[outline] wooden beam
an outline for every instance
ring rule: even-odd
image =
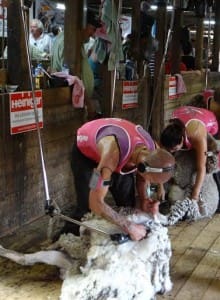
[[[156,53],[155,66],[155,73],[154,78],[156,79],[154,83],[154,93],[156,93],[153,98],[155,103],[152,103],[152,113],[149,117],[152,125],[152,135],[155,139],[159,139],[160,134],[162,129],[164,125],[163,123],[164,115],[164,93],[163,95],[164,87],[164,72],[160,73],[161,68],[161,64],[164,52],[166,38],[167,30],[167,17],[166,6],[159,6],[157,13],[157,30],[156,37],[159,42],[159,48]]]
[[[203,50],[203,33],[204,31],[203,18],[198,18],[197,27],[196,39],[195,56],[195,67],[197,70],[201,70],[202,68]]]
[[[216,1],[215,4],[215,25],[214,30],[213,47],[213,54],[211,70],[214,71],[220,71],[219,68],[219,59],[220,41],[220,5],[220,1]]]
[[[70,70],[71,74],[77,75],[77,76],[81,77],[81,43],[82,45],[81,36],[81,32],[83,24],[82,25],[83,13],[83,0],[66,0],[65,4],[66,6],[65,14],[64,35],[64,61],[68,66]]]
[[[25,42],[25,38],[24,27],[22,21],[22,9],[19,1],[9,1],[8,4],[7,16],[8,24],[7,28],[8,38],[8,83],[18,85],[20,90],[26,90],[30,89],[30,83],[27,60],[27,55]],[[24,12],[28,14],[28,11]]]
[[[182,51],[180,42],[181,34],[182,21],[183,15],[183,11],[179,8],[175,8],[174,22],[172,39],[171,48],[171,74],[175,74],[180,73],[180,69],[181,53]]]

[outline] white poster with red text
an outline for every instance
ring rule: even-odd
[[[170,76],[169,79],[169,83],[168,96],[169,100],[172,100],[178,98],[177,91],[177,84],[176,77],[174,76]]]
[[[29,91],[9,93],[10,109],[10,130],[11,134],[16,134],[25,132],[37,129],[37,125],[39,128],[43,128],[43,109],[42,94],[42,90],[35,90],[35,102],[33,101],[32,92]],[[35,103],[37,116],[38,116],[38,120],[36,120],[35,114],[34,103]]]
[[[132,108],[138,107],[138,81],[134,80],[135,81],[123,81],[122,103],[122,107],[123,109]]]

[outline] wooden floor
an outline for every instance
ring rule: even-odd
[[[171,261],[171,277],[173,284],[173,288],[171,292],[166,295],[161,296],[157,296],[157,300],[175,299],[176,300],[220,300],[220,214],[216,214],[212,219],[208,219],[189,224],[185,222],[169,228],[169,233],[171,240],[173,253]],[[40,300],[58,300],[62,283],[60,279],[56,268],[45,265],[28,266],[24,267],[4,259],[0,259],[0,299],[9,300],[25,300],[29,299]],[[41,243],[46,237],[47,218],[43,219],[24,228],[15,234],[0,240],[0,244],[11,249],[20,250],[24,252],[32,252],[40,249]]]
[[[171,276],[173,284],[173,289],[168,295],[156,297],[159,300],[165,299],[186,300],[220,300],[220,214],[216,214],[213,218],[195,222],[191,224],[184,222],[179,225],[175,226],[169,228],[169,234],[171,239],[173,252],[171,262]]]

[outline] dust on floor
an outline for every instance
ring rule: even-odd
[[[0,258],[0,300],[28,300],[26,299],[35,300],[58,300],[60,293],[62,281],[59,277],[59,269],[53,266],[42,264],[38,264],[31,266],[23,266],[6,259]],[[29,253],[40,250],[46,240],[47,236],[48,217],[46,216],[28,225],[23,227],[14,233],[6,237],[0,239],[0,244],[4,247],[23,252],[24,253]]]

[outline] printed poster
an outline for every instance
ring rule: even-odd
[[[170,100],[178,98],[177,91],[177,86],[176,77],[174,76],[170,76],[169,79],[168,97],[169,101]]]
[[[26,132],[37,129],[37,125],[35,115],[34,105],[32,96],[32,92],[28,91],[23,92],[15,92],[9,94],[10,108],[10,132],[12,135],[15,134]],[[35,90],[35,100],[38,116],[38,122],[39,128],[43,128],[43,113],[42,94],[42,90]]]
[[[123,86],[122,103],[122,107],[123,109],[134,108],[138,107],[138,81],[123,81]]]

